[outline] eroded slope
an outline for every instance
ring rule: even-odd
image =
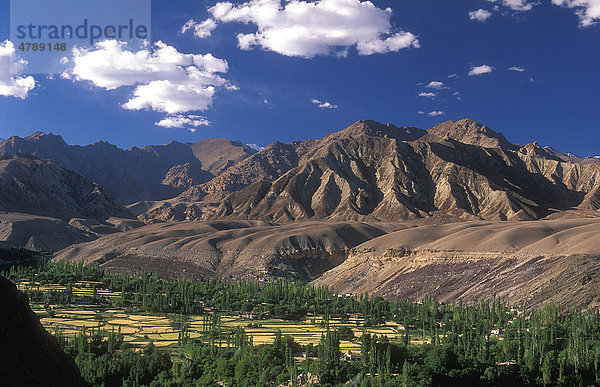
[[[386,232],[409,226],[400,224],[370,224],[350,221],[340,222],[302,222],[281,225],[258,221],[209,221],[205,222],[187,222],[154,224],[126,232],[103,237],[95,241],[68,247],[57,254],[56,259],[73,261],[96,262],[103,268],[113,272],[126,271],[134,272],[143,269],[164,276],[192,276],[205,279],[217,276],[224,278],[243,278],[253,280],[270,280],[277,277],[312,279],[343,262],[349,249]]]
[[[371,240],[353,249],[344,263],[324,274],[315,283],[328,285],[341,292],[359,293],[367,292],[393,299],[407,299],[418,300],[426,295],[433,295],[442,301],[502,298],[514,305],[532,307],[551,301],[568,308],[577,306],[594,308],[600,305],[600,220],[589,218],[585,219],[551,220],[513,223],[505,222],[468,222],[456,224],[426,226],[397,231]]]

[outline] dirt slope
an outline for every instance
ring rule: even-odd
[[[502,298],[515,305],[530,307],[553,301],[567,308],[577,306],[600,307],[600,219],[588,219],[548,220],[516,223],[468,222],[458,224],[436,225],[400,230],[371,240],[353,249],[346,261],[317,279],[316,283],[329,285],[341,292],[369,292],[392,299],[419,299],[425,295],[436,295],[441,301]]]
[[[225,278],[235,277],[256,280],[267,280],[277,277],[312,279],[342,262],[350,248],[375,237],[406,226],[401,224],[370,224],[349,221],[341,222],[303,222],[281,225],[258,221],[217,221],[199,222],[195,221],[150,225],[127,232],[106,236],[94,241],[69,247],[59,252],[55,259],[98,263],[104,268],[113,272],[138,270],[142,267],[163,276],[191,276],[206,278],[217,276]]]

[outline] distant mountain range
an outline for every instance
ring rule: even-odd
[[[70,146],[59,136],[39,132],[24,138],[14,136],[0,143],[0,156],[18,153],[29,153],[52,161],[78,173],[102,186],[122,204],[137,203],[129,208],[145,222],[230,218],[257,219],[282,222],[304,219],[371,220],[397,220],[427,218],[510,220],[540,219],[553,213],[572,210],[597,210],[600,203],[600,165],[596,159],[580,159],[534,143],[524,146],[512,144],[501,134],[471,119],[443,122],[428,130],[383,124],[370,120],[356,122],[347,128],[316,140],[298,141],[287,144],[276,142],[258,151],[240,142],[222,139],[210,139],[188,144],[173,142],[166,145],[137,147],[125,150],[104,142],[83,146]]]
[[[131,213],[114,202],[110,194],[97,184],[74,172],[66,169],[50,160],[42,160],[34,156],[26,154],[16,154],[0,158],[0,211],[29,213],[39,215],[53,217],[68,221],[73,218],[90,218],[103,221],[111,217],[131,217]]]
[[[37,132],[24,138],[13,136],[0,143],[0,156],[24,153],[51,160],[67,169],[74,171],[99,184],[109,191],[120,204],[127,204],[142,200],[156,200],[167,199],[177,195],[193,185],[208,181],[232,165],[257,152],[241,142],[219,139],[209,139],[194,143],[184,144],[173,141],[166,145],[135,147],[125,150],[103,141],[86,146],[68,145],[61,136]]]

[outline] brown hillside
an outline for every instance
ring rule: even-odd
[[[600,218],[578,219],[509,223],[473,222],[419,227],[397,231],[368,241],[352,250],[347,260],[318,279],[316,283],[331,286],[341,292],[361,293],[367,292],[393,299],[419,299],[426,295],[436,296],[442,301],[461,299],[467,301],[500,298],[520,307],[535,307],[547,302],[554,302],[566,308],[581,306],[593,308],[600,306],[599,280],[600,268]]]
[[[211,221],[207,222],[186,222],[155,224],[122,233],[105,236],[95,241],[68,247],[57,254],[56,259],[99,263],[100,267],[112,272],[128,271],[135,272],[143,268],[150,272],[163,276],[211,278],[216,276],[226,278],[241,278],[253,280],[271,280],[278,277],[312,279],[343,262],[349,249],[375,237],[406,226],[399,224],[369,224],[357,222],[301,222],[283,225],[273,224],[260,221]]]

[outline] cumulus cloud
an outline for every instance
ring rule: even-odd
[[[535,4],[537,3],[526,0],[503,0],[503,5],[513,10],[518,11],[527,11],[531,10]]]
[[[579,18],[581,28],[582,27],[588,27],[593,25],[597,23],[600,19],[600,0],[551,0],[554,5],[575,9],[575,12]]]
[[[338,107],[339,106],[326,101],[321,101],[317,99],[313,98],[312,100],[311,98],[311,103],[316,104],[319,108],[324,109],[337,109]]]
[[[417,36],[393,26],[390,21],[392,13],[392,8],[380,9],[370,1],[354,0],[319,0],[311,1],[252,0],[237,4],[226,2],[218,2],[208,10],[212,17],[199,24],[189,20],[181,30],[185,31],[193,29],[196,36],[207,37],[218,23],[230,23],[234,22],[255,25],[258,31],[251,33],[239,33],[237,37],[239,49],[248,50],[258,47],[287,56],[310,58],[319,55],[334,55],[343,57],[348,54],[348,48],[355,47],[360,55],[382,54],[412,47],[417,49],[420,45]]]
[[[212,19],[209,18],[202,22],[198,23],[191,19],[187,21],[181,29],[180,32],[183,33],[187,32],[189,30],[193,30],[194,35],[199,38],[203,38],[211,36],[213,30],[217,28],[217,23]]]
[[[170,128],[186,128],[194,133],[197,127],[206,126],[210,125],[210,121],[203,116],[195,115],[169,115],[154,124],[161,127]]]
[[[424,87],[431,88],[441,90],[441,89],[445,89],[446,87],[444,83],[440,81],[435,81],[435,80],[430,82]]]
[[[516,66],[511,66],[513,67],[509,67],[507,70],[511,71],[520,72],[525,72],[526,70],[525,68]]]
[[[417,95],[420,97],[433,98],[437,96],[437,94],[432,92],[421,92]]]
[[[31,76],[20,76],[27,65],[27,61],[15,57],[15,49],[14,45],[11,41],[7,40],[0,43],[0,96],[14,97],[24,99],[28,96],[29,91],[35,88],[35,79]]]
[[[470,19],[476,21],[483,22],[485,21],[493,15],[490,11],[482,9],[477,9],[477,10],[469,12],[468,14]]]
[[[136,86],[132,97],[121,106],[126,109],[134,110],[147,109],[173,114],[199,110],[204,111],[210,106],[217,87],[232,90],[238,89],[218,74],[227,72],[228,66],[227,61],[215,57],[211,54],[183,54],[173,47],[159,41],[152,46],[148,46],[137,51],[130,51],[127,43],[110,40],[105,40],[90,48],[74,48],[70,68],[63,73],[63,77],[79,81],[88,81],[98,87],[109,90],[125,86]]]
[[[514,11],[527,11],[531,10],[534,6],[538,4],[538,1],[520,0],[488,0],[489,2],[494,3],[499,3],[508,8]]]
[[[432,111],[426,114],[429,116],[432,117],[443,115],[446,113],[443,111]]]
[[[487,65],[483,64],[485,65],[476,66],[472,67],[471,68],[468,74],[470,76],[482,75],[483,74],[491,73],[494,69],[492,66]]]

